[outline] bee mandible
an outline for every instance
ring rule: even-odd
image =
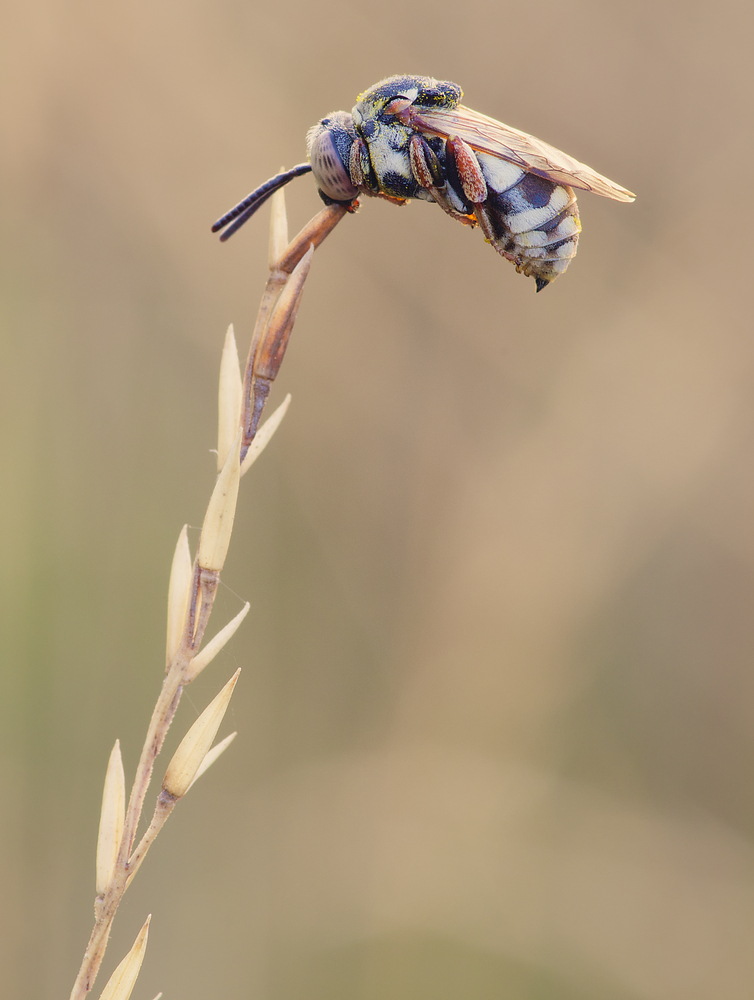
[[[576,253],[581,225],[573,187],[624,202],[634,201],[634,194],[545,142],[461,105],[462,91],[458,85],[426,76],[389,76],[360,95],[351,113],[336,111],[321,119],[307,134],[307,161],[266,181],[213,225],[213,233],[225,229],[221,240],[227,239],[278,189],[300,175],[312,172],[325,204],[342,203],[355,209],[358,196],[380,197],[401,206],[413,198],[436,202],[448,215],[467,225],[480,227],[486,240],[521,273],[535,278],[537,292],[563,273]]]

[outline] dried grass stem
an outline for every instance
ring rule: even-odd
[[[70,999],[82,1000],[91,989],[103,959],[115,913],[127,888],[177,802],[233,737],[209,751],[237,678],[236,674],[199,718],[181,746],[190,741],[192,732],[202,730],[189,755],[189,764],[176,764],[181,748],[176,752],[148,827],[134,851],[134,843],[154,767],[186,685],[198,674],[223,644],[212,641],[217,647],[196,670],[191,663],[200,649],[212,610],[235,512],[240,466],[255,436],[270,387],[279,370],[295,319],[313,251],[348,212],[344,206],[325,207],[287,246],[284,202],[273,211],[270,246],[276,254],[285,247],[278,260],[271,260],[270,273],[260,306],[245,371],[239,429],[234,433],[230,421],[238,418],[238,409],[218,436],[226,443],[236,437],[221,470],[207,512],[189,586],[190,557],[184,528],[174,558],[169,601],[168,662],[166,674],[149,724],[124,819],[122,812],[122,780],[119,806],[112,806],[108,821],[120,810],[116,825],[107,829],[119,829],[123,819],[123,832],[114,866],[112,866],[113,838],[104,841],[103,855],[111,854],[97,870],[112,873],[108,883],[95,898],[95,922]],[[260,438],[260,445],[266,442],[285,411],[285,403]],[[220,414],[233,412],[238,400],[231,394],[221,401]],[[174,787],[167,778],[176,769],[180,775]],[[220,632],[229,639],[235,625]],[[203,716],[212,716],[202,731]],[[104,796],[108,802],[116,801],[113,796]]]

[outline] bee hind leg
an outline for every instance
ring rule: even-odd
[[[508,232],[501,236],[496,230],[487,206],[483,204],[474,205],[476,218],[486,240],[501,255],[516,266],[518,271],[523,267],[524,262],[520,253],[515,253],[516,245]]]

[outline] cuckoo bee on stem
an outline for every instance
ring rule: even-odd
[[[319,121],[307,134],[308,161],[265,182],[212,226],[213,232],[225,229],[221,239],[228,239],[281,185],[312,171],[325,204],[342,203],[355,211],[358,195],[380,197],[401,206],[413,197],[436,203],[449,215],[464,224],[480,228],[486,240],[523,275],[534,277],[539,292],[565,270],[575,255],[581,228],[574,187],[627,203],[634,200],[634,194],[541,140],[461,105],[462,89],[454,83],[421,76],[394,76],[381,81],[360,95],[352,112],[334,112]]]

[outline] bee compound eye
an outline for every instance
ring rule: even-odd
[[[325,195],[336,201],[350,201],[358,194],[358,190],[352,183],[331,130],[325,129],[316,136],[312,143],[310,151],[310,161],[315,178],[319,187]]]

